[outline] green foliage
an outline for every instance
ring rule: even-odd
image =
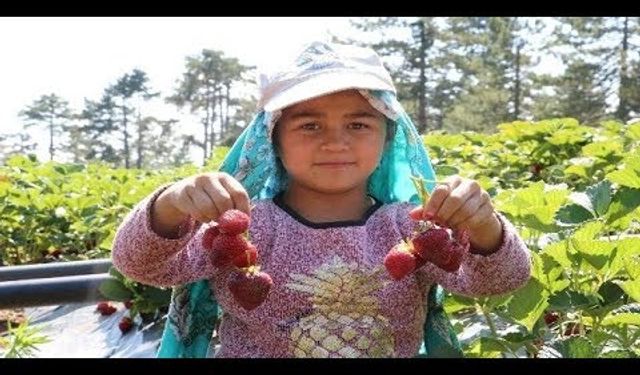
[[[208,161],[207,167],[186,166],[169,170],[140,170],[114,169],[99,163],[84,165],[76,164],[40,163],[22,156],[16,156],[7,161],[6,165],[0,167],[0,213],[3,219],[0,223],[0,265],[14,265],[61,261],[82,260],[109,257],[114,234],[118,225],[135,204],[160,186],[199,172],[216,170],[228,149],[215,150],[213,158]]]
[[[640,351],[640,223],[640,161],[633,151],[640,149],[639,126],[607,122],[596,128],[584,126],[574,119],[563,118],[532,122],[516,122],[501,124],[496,134],[465,133],[453,135],[433,133],[423,138],[439,177],[456,173],[477,180],[492,194],[494,206],[514,223],[532,252],[532,277],[524,287],[510,294],[475,299],[461,296],[449,296],[444,307],[453,316],[475,311],[482,315],[491,329],[491,336],[469,343],[465,355],[477,357],[494,357],[524,349],[531,356],[590,357],[636,357]],[[40,164],[29,158],[15,157],[0,169],[0,211],[2,215],[0,244],[3,265],[108,257],[116,227],[133,206],[159,186],[199,172],[216,170],[229,148],[217,148],[205,168],[186,167],[160,171],[112,169],[101,164],[81,165],[48,163]],[[113,300],[134,302],[133,314],[152,313],[168,305],[169,291],[135,283],[112,270],[115,279],[102,286],[101,292]],[[496,317],[508,322],[512,329],[500,333],[496,328]],[[546,324],[552,313],[557,321]]]
[[[493,205],[516,225],[532,252],[533,264],[532,278],[525,286],[505,296],[474,299],[458,296],[449,299],[445,308],[454,315],[476,311],[483,315],[492,331],[491,337],[485,337],[468,344],[465,354],[472,357],[498,357],[524,348],[530,356],[589,357],[636,357],[640,351],[640,310],[628,307],[640,301],[640,160],[634,151],[640,149],[637,124],[627,125],[610,121],[602,123],[600,127],[586,127],[573,119],[564,118],[532,122],[519,121],[498,125],[499,133],[487,135],[471,133],[449,135],[436,133],[425,136],[425,142],[436,170],[455,167],[461,175],[478,180],[493,196]],[[494,329],[496,315],[513,326],[507,334]],[[557,321],[547,325],[545,317],[551,322],[551,314],[557,314]]]
[[[51,341],[47,336],[41,334],[40,329],[29,325],[29,321],[26,320],[16,327],[12,327],[11,323],[7,322],[8,326],[8,330],[4,336],[0,336],[0,353],[5,358],[22,358],[33,357],[34,352],[38,350],[36,346]]]

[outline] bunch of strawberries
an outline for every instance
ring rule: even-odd
[[[431,262],[438,267],[450,273],[456,272],[459,268],[465,255],[470,247],[469,236],[467,230],[455,231],[446,227],[435,224],[430,217],[425,217],[422,209],[415,209],[409,213],[411,218],[417,222],[416,228],[409,238],[394,246],[385,257],[383,262],[390,276],[395,280],[399,280],[420,268],[427,262]],[[424,180],[413,179],[423,203],[428,200],[429,195],[424,186]]]
[[[217,223],[211,226],[205,231],[202,244],[205,249],[209,251],[213,265],[220,267],[236,266],[236,268],[229,281],[228,287],[237,302],[246,310],[252,310],[262,304],[273,284],[271,277],[266,273],[261,271],[257,264],[258,256],[256,248],[248,239],[247,232],[250,221],[250,217],[240,210],[233,209],[224,212],[218,219]]]

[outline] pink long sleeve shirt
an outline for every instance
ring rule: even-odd
[[[260,267],[273,278],[273,286],[265,302],[254,310],[246,311],[235,302],[227,286],[227,279],[232,273],[232,267],[215,267],[201,243],[203,234],[210,224],[200,224],[191,219],[186,220],[177,239],[167,239],[155,233],[150,225],[150,211],[153,203],[163,189],[159,189],[134,207],[119,228],[112,249],[113,264],[125,275],[139,282],[155,286],[166,287],[207,279],[224,313],[219,329],[220,345],[214,357],[302,357],[307,356],[350,357],[413,357],[418,353],[423,339],[422,326],[427,314],[426,300],[429,287],[436,282],[448,290],[462,295],[479,296],[506,293],[524,285],[530,277],[530,253],[513,226],[504,216],[497,214],[503,226],[503,238],[498,250],[487,256],[468,253],[457,273],[448,273],[428,262],[414,273],[398,281],[393,281],[384,270],[383,259],[392,247],[411,234],[415,223],[408,214],[414,205],[407,203],[383,204],[377,200],[360,221],[312,224],[286,206],[279,197],[254,202],[249,230],[251,241],[257,247]]]

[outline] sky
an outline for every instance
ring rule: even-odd
[[[21,130],[24,122],[17,114],[42,95],[53,93],[69,101],[71,109],[78,111],[83,107],[84,99],[98,100],[106,87],[114,83],[119,78],[137,68],[147,73],[151,87],[165,96],[171,94],[183,72],[185,57],[197,55],[205,48],[223,51],[227,57],[235,57],[245,65],[269,65],[277,62],[281,56],[294,53],[300,45],[314,39],[329,40],[332,35],[357,37],[347,17],[317,17],[279,18],[275,17],[231,18],[110,18],[106,17],[86,18],[0,18],[0,133],[13,133]],[[46,160],[48,143],[43,133],[33,128],[29,132],[39,144],[38,157]],[[173,105],[161,105],[163,113],[153,113],[161,118],[176,117],[178,111]],[[184,121],[181,125],[199,131],[199,125],[195,118],[191,123]]]
[[[185,57],[199,54],[203,48],[222,50],[226,56],[238,58],[241,63],[248,65],[267,65],[277,62],[279,55],[294,52],[302,44],[314,39],[328,40],[331,34],[342,34],[350,29],[348,18],[333,17],[319,18],[211,18],[0,18],[0,133],[14,133],[22,128],[23,122],[18,116],[19,112],[43,94],[55,93],[68,101],[72,109],[81,110],[85,98],[98,100],[104,89],[123,75],[137,68],[147,72],[150,85],[164,96],[171,93],[184,70]],[[38,156],[46,155],[46,142],[34,130],[29,132],[40,142]]]

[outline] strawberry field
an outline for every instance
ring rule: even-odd
[[[516,122],[499,125],[496,133],[429,134],[424,140],[439,177],[456,174],[475,179],[493,196],[494,205],[514,223],[531,250],[533,260],[532,277],[526,286],[512,294],[475,299],[459,296],[447,297],[445,308],[454,319],[456,329],[462,335],[468,327],[464,317],[475,316],[489,328],[489,333],[464,343],[465,355],[472,357],[497,357],[508,355],[539,357],[638,357],[640,353],[640,123],[627,125],[609,121],[596,127],[587,127],[572,119],[553,119],[534,123]],[[216,170],[228,149],[220,148],[206,167],[189,166],[171,170],[151,171],[113,169],[101,164],[83,165],[39,163],[26,157],[14,157],[0,168],[0,264],[4,266],[108,257],[117,225],[134,205],[158,186],[204,170]],[[168,292],[137,284],[113,272],[117,279],[103,288],[114,300],[133,301],[134,312],[150,313],[168,303]]]

